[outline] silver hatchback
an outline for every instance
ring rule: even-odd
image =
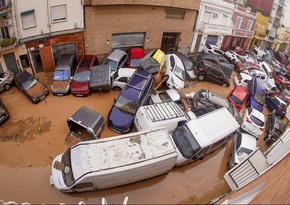
[[[8,71],[0,73],[0,92],[2,92],[4,90],[9,90],[11,87],[11,85],[14,79],[14,73],[9,70]]]

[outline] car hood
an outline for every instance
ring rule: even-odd
[[[123,131],[131,128],[135,115],[133,115],[129,113],[121,112],[120,110],[113,106],[108,116],[108,121],[109,125],[110,125],[114,128],[120,131]]]
[[[68,81],[54,81],[53,80],[52,85],[53,90],[66,90],[67,88],[70,84],[70,82]]]
[[[73,81],[71,84],[71,90],[76,92],[80,92],[84,91],[83,92],[88,90],[89,88],[89,82],[77,82]]]
[[[38,97],[44,94],[46,90],[46,88],[42,83],[38,82],[36,84],[27,90],[26,91],[30,96],[34,97]]]

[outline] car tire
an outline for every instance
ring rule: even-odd
[[[204,75],[198,75],[198,78],[200,81],[204,80]]]
[[[116,91],[121,91],[121,88],[117,86],[114,86],[112,89]]]
[[[4,85],[4,89],[7,90],[9,90],[11,87],[11,85],[7,83]]]

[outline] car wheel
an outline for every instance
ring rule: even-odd
[[[118,91],[121,91],[121,88],[117,86],[115,86],[111,89]]]
[[[198,78],[200,81],[204,80],[204,75],[199,75]]]
[[[7,90],[9,90],[11,88],[10,83],[9,85],[8,83],[4,85],[4,89]]]

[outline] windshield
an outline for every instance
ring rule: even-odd
[[[63,177],[64,181],[67,186],[68,187],[69,187],[75,183],[75,181],[72,170],[71,163],[71,150],[70,148],[63,154],[62,158],[62,162],[64,165],[64,170],[62,172]]]
[[[174,70],[174,74],[181,80],[184,81],[185,77],[185,74],[184,69],[183,71],[180,67],[176,66]]]
[[[234,95],[233,94],[230,96],[231,102],[232,100],[235,104],[240,105],[244,102],[238,98]]]
[[[23,86],[24,90],[27,90],[34,86],[37,82],[37,80],[36,79],[32,77],[33,78],[31,78],[27,81],[23,83]]]
[[[135,67],[140,66],[140,61],[143,59],[141,58],[132,58],[130,62],[130,66],[131,66]]]
[[[109,66],[111,71],[116,71],[117,69],[117,62],[109,59],[106,59],[103,64],[108,65]]]
[[[172,100],[168,94],[168,93],[164,91],[165,92],[159,93],[159,96],[162,101],[163,102],[167,102],[172,101]]]
[[[125,97],[121,95],[117,100],[115,104],[115,108],[116,107],[120,110],[127,113],[134,114],[137,112],[138,107],[138,103],[129,99],[128,99]]]
[[[90,71],[77,71],[74,76],[74,81],[79,82],[89,82],[90,80]]]
[[[254,98],[256,102],[260,104],[261,105],[263,105],[265,101],[265,96],[260,93],[256,93],[258,94],[255,94]]]
[[[238,153],[238,156],[242,155],[244,153],[248,154],[246,155],[252,154],[250,153],[254,150],[247,149],[249,148],[241,147]]]
[[[264,122],[259,119],[253,115],[250,115],[250,117],[251,121],[258,125],[258,126],[263,127],[264,126]]]
[[[174,141],[178,149],[182,155],[183,157],[188,159],[194,156],[200,149],[201,148],[192,134],[188,128],[186,124],[182,126],[175,129],[175,130],[172,134],[172,138]]]
[[[56,81],[66,81],[70,79],[70,71],[68,70],[55,70],[54,73],[53,80]]]

